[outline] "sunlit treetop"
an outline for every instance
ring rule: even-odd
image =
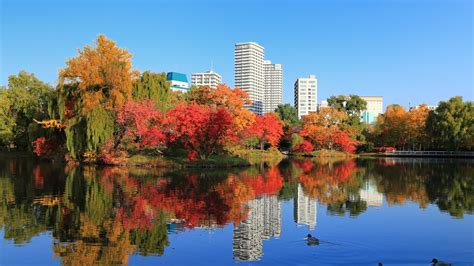
[[[108,39],[103,35],[99,35],[96,41],[96,47],[86,46],[82,49],[78,49],[78,55],[66,61],[66,67],[60,70],[59,77],[59,85],[70,84],[76,85],[74,94],[77,96],[82,95],[83,113],[87,113],[92,108],[100,104],[105,104],[108,109],[112,109],[123,104],[127,98],[131,96],[133,80],[138,76],[138,71],[132,69],[131,54],[125,49],[117,47],[115,42]]]

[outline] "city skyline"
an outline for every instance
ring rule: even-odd
[[[384,95],[384,106],[397,103],[407,107],[425,103],[433,105],[454,95],[461,95],[467,100],[473,100],[472,70],[472,2],[466,1],[409,4],[401,2],[378,3],[367,1],[357,5],[344,5],[344,1],[311,3],[302,1],[291,4],[281,1],[269,6],[264,3],[256,3],[251,6],[232,3],[217,3],[210,9],[205,5],[196,6],[186,0],[172,4],[167,2],[153,3],[144,1],[134,4],[123,2],[100,1],[94,4],[86,1],[72,10],[69,4],[55,1],[7,1],[1,1],[1,48],[0,85],[6,85],[8,76],[23,70],[36,74],[41,80],[54,84],[57,79],[58,70],[65,66],[65,60],[74,56],[76,48],[91,45],[97,36],[102,33],[133,53],[134,68],[141,71],[167,72],[174,71],[190,74],[208,68],[213,64],[216,72],[222,75],[224,83],[233,87],[233,60],[232,51],[235,43],[251,41],[268,48],[267,57],[285,66],[285,76],[283,84],[283,103],[293,103],[293,84],[297,77],[315,74],[319,81],[319,99],[326,99],[333,94]],[[216,25],[215,29],[194,33],[188,22],[191,18],[199,18],[199,22],[205,26]],[[187,20],[177,21],[164,11],[171,7],[180,9]],[[162,35],[151,36],[145,32],[167,27],[171,29]],[[238,20],[238,15],[246,9],[246,20]],[[278,16],[287,18],[283,20],[269,20]],[[207,18],[206,14],[217,14],[211,18]],[[29,9],[21,8],[26,4],[30,5]],[[82,14],[88,14],[87,19],[83,19]],[[304,42],[294,41],[304,37]],[[214,23],[221,18],[223,23]],[[222,11],[216,13],[216,7]]]

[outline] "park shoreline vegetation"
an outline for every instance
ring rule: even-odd
[[[273,112],[258,116],[244,107],[251,103],[246,92],[237,88],[233,89],[223,84],[214,89],[205,86],[193,87],[187,94],[172,91],[164,73],[155,73],[148,71],[140,73],[132,68],[131,54],[101,34],[94,47],[86,46],[78,51],[78,55],[66,61],[66,67],[60,70],[56,89],[42,82],[32,74],[22,71],[16,76],[10,76],[8,87],[0,87],[0,150],[28,151],[40,158],[66,161],[73,164],[81,163],[149,167],[234,167],[258,164],[276,165],[286,154],[292,156],[350,158],[356,153],[371,152],[374,147],[392,146],[401,149],[411,149],[474,150],[474,108],[472,102],[464,102],[461,97],[453,97],[447,102],[441,102],[435,110],[429,110],[426,104],[406,112],[400,105],[390,105],[373,126],[361,122],[361,112],[366,109],[366,102],[356,95],[344,96],[333,96],[328,99],[329,108],[323,108],[299,120],[295,108],[287,104],[281,105]]]

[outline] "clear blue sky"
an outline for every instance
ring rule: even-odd
[[[104,34],[132,52],[134,68],[143,71],[178,71],[189,74],[209,69],[212,62],[227,84],[233,86],[233,49],[236,42],[254,41],[265,47],[265,56],[273,62],[283,64],[284,102],[293,103],[293,84],[296,78],[316,74],[319,84],[318,101],[337,94],[384,95],[384,105],[397,102],[403,105],[423,103],[433,104],[458,94],[469,100],[474,100],[473,75],[473,2],[468,0],[420,1],[397,0],[392,1],[204,1],[87,1],[0,0],[1,37],[0,85],[6,85],[8,76],[24,70],[34,73],[42,80],[55,85],[58,70],[63,67],[65,60],[77,54],[77,49],[92,43],[98,34]]]

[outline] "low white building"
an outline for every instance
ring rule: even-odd
[[[175,91],[186,92],[190,90],[190,86],[187,79],[186,75],[182,73],[174,72],[168,72],[167,75],[167,79],[171,84],[171,90]]]
[[[215,88],[222,83],[222,76],[217,73],[211,70],[209,71],[197,73],[192,73],[192,77],[191,81],[193,86],[208,86],[212,88]]]

